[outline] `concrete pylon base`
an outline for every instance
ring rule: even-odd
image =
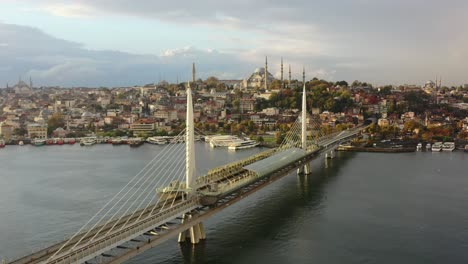
[[[200,240],[202,240],[206,239],[206,235],[204,231],[203,223],[201,222],[196,224],[188,229],[180,233],[179,232],[178,242],[180,243],[185,242],[189,239],[191,244],[196,244],[200,242]],[[184,214],[182,218],[182,223],[186,222],[192,218],[192,214]]]
[[[306,163],[308,164],[306,164],[302,166],[297,169],[297,174],[300,175],[307,175],[311,174],[311,171],[310,164]]]

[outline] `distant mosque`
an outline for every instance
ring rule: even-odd
[[[268,88],[268,84],[275,80],[274,76],[269,72],[268,71],[268,62],[266,57],[265,63],[265,67],[257,68],[251,75],[248,79],[244,80],[244,87],[247,88],[252,88],[259,89],[264,88],[266,91]]]
[[[30,77],[30,83],[29,85],[25,82],[20,79],[22,78],[20,78],[17,84],[14,86],[13,87],[14,92],[17,94],[29,95],[32,94],[32,90],[33,84],[32,85],[32,80]]]

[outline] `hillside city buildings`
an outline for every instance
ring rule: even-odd
[[[132,87],[98,88],[77,87],[73,88],[47,87],[33,87],[32,80],[28,84],[20,80],[12,87],[8,86],[0,91],[0,137],[7,141],[28,138],[67,137],[117,133],[144,136],[159,134],[174,133],[183,128],[185,116],[186,94],[186,83],[172,84],[165,82]],[[408,122],[415,122],[424,127],[453,127],[451,136],[464,138],[468,133],[468,117],[462,115],[468,110],[468,85],[457,87],[443,87],[440,80],[430,81],[421,86],[410,85],[374,87],[366,83],[329,82],[315,78],[306,82],[308,90],[313,117],[319,119],[324,129],[333,129],[338,126],[352,126],[370,117],[375,118],[379,127],[395,127],[400,130],[408,129]],[[192,82],[194,105],[194,118],[198,129],[212,133],[243,133],[247,135],[259,135],[269,132],[281,131],[294,121],[300,111],[297,107],[296,98],[302,85],[302,80],[291,80],[290,69],[288,78],[283,78],[283,62],[281,61],[281,78],[277,79],[269,72],[267,61],[264,68],[259,68],[243,80],[221,80],[211,77],[206,80],[196,79],[195,63],[192,67]],[[416,133],[415,129],[406,132],[410,134]]]

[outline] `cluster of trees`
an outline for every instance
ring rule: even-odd
[[[354,102],[351,97],[351,93],[344,88],[348,84],[344,81],[334,83],[314,78],[314,79],[306,83],[307,101],[309,107],[314,107],[329,111],[338,112],[342,112],[348,108],[353,106]],[[299,87],[291,89],[284,89],[277,93],[273,93],[269,99],[270,100],[260,100],[257,104],[257,108],[273,107],[288,108],[297,108],[302,99],[302,88]],[[343,87],[341,88],[335,88],[338,83]]]

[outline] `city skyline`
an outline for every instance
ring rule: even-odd
[[[252,6],[251,2],[223,3],[208,1],[177,3],[133,3],[129,7],[129,1],[6,1],[2,3],[0,26],[0,86],[17,82],[19,76],[26,80],[31,76],[36,85],[87,86],[117,86],[140,85],[165,79],[171,82],[191,80],[191,63],[197,64],[197,78],[217,77],[223,79],[246,79],[257,67],[263,67],[265,56],[268,56],[270,73],[280,79],[280,61],[283,56],[285,68],[291,63],[293,79],[301,79],[302,67],[306,68],[308,80],[315,77],[336,81],[343,80],[349,81],[358,80],[379,84],[422,84],[426,81],[442,77],[443,85],[460,85],[468,82],[463,63],[468,57],[468,29],[464,28],[463,15],[468,8],[468,3],[457,1],[442,3],[435,1],[412,1],[373,2],[362,0],[343,3],[336,1],[296,1],[290,4],[274,1],[263,1]]]

